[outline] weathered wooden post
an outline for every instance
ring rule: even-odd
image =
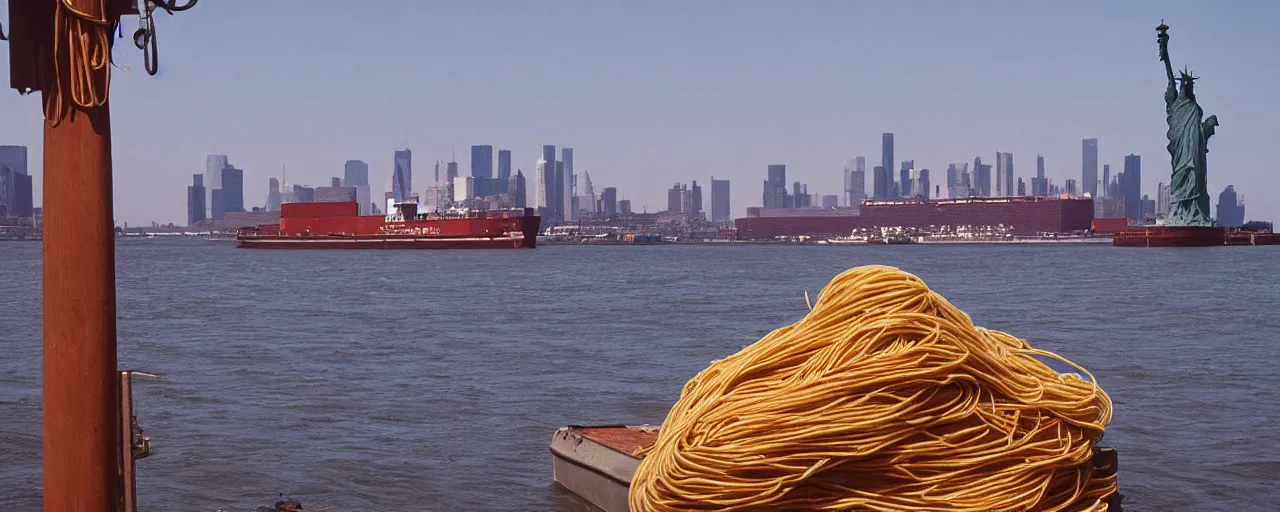
[[[121,15],[139,12],[132,0],[11,0],[9,14],[10,85],[23,94],[40,92],[45,107],[43,185],[43,430],[44,510],[48,512],[117,511],[125,509],[126,471],[134,459],[131,433],[123,430],[121,393],[129,391],[117,369],[111,133],[109,103],[111,42]],[[153,0],[148,6],[173,7]]]

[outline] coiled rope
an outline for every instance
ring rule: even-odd
[[[689,381],[663,424],[655,444],[638,452],[643,458],[630,486],[630,509],[639,512],[690,510],[1057,511],[1106,511],[1105,499],[1117,491],[1115,476],[1095,477],[1090,456],[1111,417],[1112,402],[1084,368],[1008,334],[975,326],[967,316],[915,276],[890,266],[863,266],[843,272],[828,284],[807,316],[707,368]],[[1059,373],[1036,356],[1060,360],[1090,377]]]
[[[104,106],[107,101],[110,83],[111,43],[114,27],[108,18],[105,0],[97,0],[89,11],[77,10],[69,0],[58,0],[55,13],[53,40],[54,58],[54,85],[46,91],[45,115],[48,122],[55,127],[76,107],[87,109]]]

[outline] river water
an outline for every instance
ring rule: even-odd
[[[754,246],[544,247],[536,250],[386,252],[248,251],[215,241],[125,240],[118,244],[119,346],[121,366],[167,375],[162,381],[139,381],[134,392],[139,422],[153,438],[154,455],[138,463],[141,510],[249,511],[285,493],[309,507],[336,511],[589,510],[582,502],[552,484],[549,442],[555,428],[571,423],[660,423],[685,381],[699,370],[806,313],[804,291],[814,294],[836,273],[861,264],[890,264],[915,273],[986,327],[1009,331],[1088,367],[1112,397],[1117,411],[1105,439],[1120,452],[1120,483],[1126,510],[1269,510],[1280,500],[1280,316],[1280,247],[1151,250],[1088,246]],[[40,510],[40,247],[32,242],[0,244],[0,507],[13,512]]]

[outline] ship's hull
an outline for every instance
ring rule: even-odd
[[[348,236],[274,236],[268,235],[256,236],[250,235],[237,238],[236,247],[264,249],[360,249],[364,250],[379,249],[476,249],[536,248],[536,237],[527,239],[522,236],[504,237],[474,237],[460,238],[456,237]]]
[[[1222,246],[1226,244],[1226,231],[1224,227],[1210,226],[1152,226],[1116,233],[1113,238],[1113,245],[1119,247],[1201,247]]]
[[[528,208],[522,211],[473,211],[447,215],[435,214],[418,215],[411,208],[402,216],[359,216],[355,202],[329,203],[284,203],[279,225],[265,225],[241,230],[236,237],[237,247],[263,249],[488,249],[535,248],[541,219]]]

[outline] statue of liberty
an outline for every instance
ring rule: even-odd
[[[1175,78],[1168,51],[1168,26],[1162,23],[1157,28],[1161,59],[1165,65],[1168,82],[1165,98],[1168,128],[1167,135],[1169,142],[1167,147],[1172,159],[1172,176],[1170,188],[1170,211],[1166,220],[1166,225],[1179,226],[1213,226],[1213,221],[1210,215],[1210,199],[1206,179],[1207,143],[1218,125],[1216,115],[1203,120],[1203,110],[1197,103],[1194,91],[1194,82],[1197,78],[1184,68],[1179,77]],[[1181,88],[1174,87],[1177,81],[1181,81]]]

